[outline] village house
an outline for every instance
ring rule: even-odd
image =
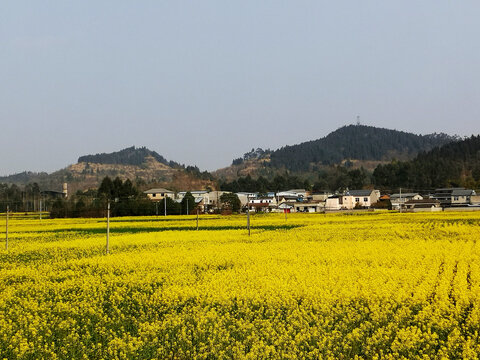
[[[431,199],[427,198],[428,199],[412,199],[405,202],[404,205],[405,208],[410,211],[419,211],[419,210],[423,211],[428,210],[433,211],[437,211],[441,210],[439,201],[435,199]]]
[[[220,199],[223,194],[230,193],[229,191],[223,191],[213,190],[215,191],[210,191],[204,195],[203,194],[204,200],[203,205],[204,203],[205,211],[213,211],[211,210],[216,209],[220,208],[221,204],[221,200]]]
[[[313,193],[307,196],[307,200],[310,201],[320,201],[324,202],[326,201],[328,197],[332,195],[331,193],[324,192],[322,193]]]
[[[244,207],[250,202],[250,200],[258,198],[257,197],[258,193],[248,192],[239,192],[237,193],[236,194],[241,202],[241,206]]]
[[[207,190],[192,190],[194,191],[189,191],[192,195],[194,198],[200,197],[204,200],[207,196],[208,192]],[[182,200],[188,191],[182,191],[177,193],[176,198]]]
[[[433,196],[433,198],[439,201],[441,205],[446,207],[453,206],[467,206],[471,204],[472,197],[474,197],[477,195],[475,191],[470,189],[460,188],[442,188],[440,189],[436,189],[435,193]]]
[[[306,212],[310,213],[317,212],[321,212],[325,210],[325,202],[321,201],[315,201],[311,201],[297,202],[293,203],[293,208],[295,212]]]
[[[474,195],[470,197],[470,204],[473,206],[480,206],[480,195]]]
[[[405,207],[405,203],[410,200],[423,200],[423,196],[422,196],[418,193],[396,193],[391,195],[390,196],[390,201],[392,205],[392,209],[394,210],[398,210],[401,208]]]
[[[285,202],[280,204],[279,204],[276,210],[278,212],[282,212],[287,213],[294,212],[294,203],[289,203]]]
[[[325,202],[325,210],[328,211],[337,211],[341,209],[341,196],[339,195],[332,195],[328,197]]]
[[[254,210],[258,212],[259,211],[270,212],[277,207],[277,201],[275,197],[274,196],[272,197],[263,197],[257,198],[250,200],[248,204],[249,210]]]
[[[175,199],[175,194],[173,191],[162,188],[154,188],[156,189],[151,189],[143,192],[145,193],[150,200],[155,201],[160,201],[164,199],[166,197],[173,199]]]
[[[208,191],[206,190],[195,190],[190,192],[195,199],[195,203],[199,210],[203,212],[206,211],[206,206],[204,205],[208,204]],[[176,196],[176,200],[177,202],[181,202],[185,196],[187,192],[188,191],[181,191],[183,192],[178,192]]]
[[[380,190],[347,190],[344,194],[340,196],[340,208],[343,209],[349,210],[360,207],[361,208],[368,208],[379,200],[380,196]]]
[[[277,193],[276,195],[278,199],[293,200],[300,200],[306,198],[308,192],[304,189],[290,189],[292,190],[282,191]]]

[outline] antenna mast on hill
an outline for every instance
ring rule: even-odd
[[[360,120],[360,116],[358,114],[356,117],[357,122],[356,123],[357,126],[360,126],[361,124]]]

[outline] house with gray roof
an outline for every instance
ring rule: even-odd
[[[462,188],[439,188],[441,189],[436,189],[433,198],[439,201],[442,206],[467,206],[471,204],[472,197],[476,197],[476,193],[475,190],[468,189]]]
[[[408,210],[413,211],[417,211],[421,209],[424,210],[428,210],[432,211],[441,210],[439,201],[435,199],[430,199],[426,198],[428,199],[418,199],[416,200],[412,199],[405,202],[405,208]]]
[[[423,196],[418,193],[397,193],[390,195],[390,200],[392,205],[392,209],[395,210],[399,210],[399,209],[404,207],[405,203],[410,200],[423,200]]]

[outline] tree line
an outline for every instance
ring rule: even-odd
[[[25,212],[32,211],[38,211],[40,206],[40,202],[42,199],[41,192],[38,184],[36,183],[27,184],[24,188],[22,188],[15,184],[0,183],[0,211],[5,211],[8,204],[11,211]],[[42,204],[45,208],[45,203]]]
[[[416,189],[430,189],[446,187],[464,187],[476,189],[480,188],[480,136],[473,136],[463,140],[450,143],[427,152],[423,152],[419,154],[411,161],[393,161],[389,164],[377,166],[373,173],[373,181],[380,188],[387,188],[404,187]]]
[[[139,216],[164,215],[166,209],[167,215],[173,215],[188,214],[192,212],[196,205],[194,196],[189,192],[185,195],[181,202],[177,202],[172,199],[167,198],[157,202],[153,202],[128,179],[123,181],[118,177],[113,180],[107,176],[102,181],[97,190],[78,191],[75,195],[71,196],[67,199],[61,198],[56,199],[52,205],[50,213],[50,218],[67,217],[105,217],[107,206],[110,202],[110,210],[111,216]]]
[[[174,168],[182,168],[185,167],[176,162],[167,160],[162,156],[156,152],[150,150],[145,147],[138,147],[133,146],[116,152],[108,153],[103,153],[92,155],[87,155],[79,157],[78,162],[96,163],[103,164],[113,164],[132,165],[139,166],[145,163],[146,157],[151,156],[161,163]]]
[[[317,180],[313,181],[295,175],[287,174],[282,175],[276,175],[271,181],[262,176],[255,178],[249,175],[230,181],[220,181],[220,190],[235,192],[254,192],[263,193],[284,191],[290,189],[304,189],[308,191],[320,192],[342,190],[347,189],[361,189],[371,184],[372,179],[370,173],[363,168],[357,169],[352,169],[342,166],[331,166],[331,167],[315,172]]]

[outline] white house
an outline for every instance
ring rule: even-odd
[[[193,190],[195,191],[190,191],[195,200],[195,204],[199,207],[200,211],[204,211],[206,210],[205,206],[208,202],[208,191],[206,190]],[[181,202],[185,196],[187,192],[188,191],[184,191],[177,193],[176,200],[177,202]]]
[[[307,199],[309,200],[318,201],[322,201],[324,202],[333,194],[329,193],[328,193],[324,192],[326,193],[312,193],[311,195],[307,196]]]
[[[340,200],[340,205],[341,209],[345,209],[350,210],[356,207],[366,208],[379,201],[380,195],[380,190],[350,190],[345,192],[345,194],[339,196]]]
[[[304,202],[295,202],[293,205],[295,212],[310,212],[308,213],[319,212],[325,210],[325,202],[321,201],[308,201]]]
[[[272,211],[273,209],[277,207],[277,201],[275,197],[263,197],[259,198],[255,198],[250,200],[248,204],[248,206],[250,210],[264,211]]]
[[[239,192],[235,194],[238,196],[238,197],[241,203],[242,207],[246,206],[250,201],[257,198],[258,193],[246,192]]]
[[[192,191],[188,191],[195,197],[200,197],[205,198],[208,193],[208,191],[206,190],[196,190]],[[178,192],[176,198],[182,200],[185,195],[186,195],[187,191],[180,191],[182,192]]]
[[[292,190],[283,191],[279,192],[276,194],[278,198],[305,198],[307,195],[307,191],[304,189],[290,189]]]
[[[214,190],[216,191],[211,191],[202,196],[204,196],[204,204],[205,208],[209,210],[215,208],[219,208],[221,203],[220,199],[223,194],[229,193],[231,192],[225,191],[220,191]]]
[[[341,202],[340,195],[332,195],[327,198],[325,202],[325,210],[328,211],[337,211],[341,209]]]

